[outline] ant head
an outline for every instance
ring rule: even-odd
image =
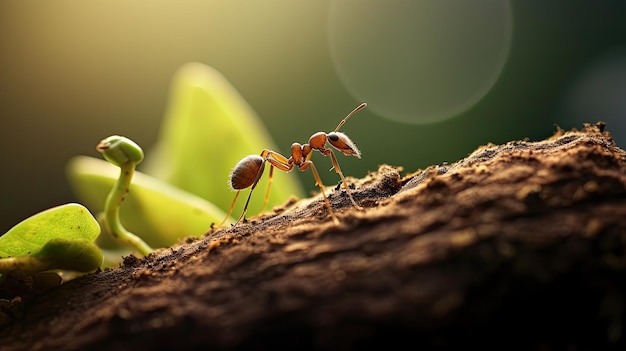
[[[329,143],[335,148],[340,151],[345,155],[352,155],[358,157],[356,158],[361,158],[361,154],[359,150],[349,137],[343,133],[339,132],[332,132],[327,134],[327,138]]]

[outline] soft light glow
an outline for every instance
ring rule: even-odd
[[[492,88],[503,68],[511,46],[512,19],[510,5],[507,0],[497,0],[474,2],[444,1],[365,1],[351,0],[332,3],[329,18],[329,44],[334,65],[341,79],[350,93],[358,100],[368,101],[371,110],[389,119],[411,123],[425,123],[443,120],[457,115],[476,103]]]

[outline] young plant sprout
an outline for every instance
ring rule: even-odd
[[[103,254],[93,242],[100,233],[100,227],[97,221],[85,207],[76,203],[70,203],[42,211],[20,222],[0,237],[0,281],[7,276],[17,277],[34,276],[42,272],[52,270],[67,270],[79,272],[89,272],[98,269],[103,261]]]
[[[239,223],[244,217],[253,191],[262,176],[266,162],[270,163],[269,178],[263,208],[267,202],[274,168],[275,167],[288,173],[296,166],[301,172],[311,168],[317,185],[320,189],[327,207],[334,223],[339,224],[328,199],[324,191],[324,187],[314,163],[310,159],[315,149],[325,156],[331,156],[333,167],[340,176],[343,185],[350,200],[355,208],[362,210],[352,197],[349,188],[332,149],[325,148],[327,141],[333,147],[348,156],[353,155],[360,159],[361,153],[347,135],[338,131],[348,119],[360,110],[366,107],[367,103],[362,103],[349,113],[337,126],[333,132],[317,132],[310,137],[307,144],[293,143],[291,147],[291,157],[288,158],[272,150],[264,149],[260,155],[251,155],[247,156],[237,163],[230,176],[230,186],[237,191],[225,218],[220,224],[220,226],[228,219],[232,211],[240,191],[251,186],[251,189],[243,210],[235,225]]]
[[[115,238],[133,247],[143,255],[147,255],[153,251],[142,239],[125,229],[121,223],[119,217],[119,211],[121,204],[129,191],[130,184],[137,164],[142,161],[144,156],[143,151],[138,145],[128,138],[121,136],[113,135],[101,141],[96,147],[97,151],[101,153],[106,160],[116,166],[120,167],[120,175],[108,196],[105,205],[105,222],[108,229]]]

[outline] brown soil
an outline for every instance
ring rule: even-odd
[[[561,132],[542,142],[519,141],[481,147],[464,159],[450,165],[437,165],[401,178],[398,168],[385,166],[361,180],[351,179],[354,197],[365,210],[355,210],[341,190],[330,191],[330,200],[341,224],[334,225],[320,196],[290,203],[252,221],[224,229],[213,229],[202,238],[188,240],[175,247],[161,250],[144,259],[126,257],[124,266],[84,276],[35,297],[24,296],[4,305],[5,322],[0,333],[0,349],[32,350],[53,349],[125,350],[191,348],[218,349],[358,349],[407,344],[416,349],[455,349],[476,347],[506,349],[624,349],[626,345],[626,152],[617,147],[601,123],[579,131]]]

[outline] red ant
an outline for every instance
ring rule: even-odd
[[[360,110],[366,107],[367,103],[362,103],[346,116],[331,133],[317,132],[310,137],[308,143],[303,145],[296,143],[291,144],[291,157],[288,158],[272,150],[264,149],[260,155],[249,155],[238,162],[230,174],[230,186],[237,191],[225,219],[221,222],[220,226],[228,219],[232,211],[240,191],[251,186],[250,192],[241,215],[235,224],[239,223],[244,217],[252,194],[263,173],[266,161],[270,163],[270,169],[267,189],[263,206],[262,212],[268,201],[269,193],[274,167],[287,172],[291,171],[295,166],[301,171],[311,169],[315,178],[316,185],[320,187],[326,205],[335,224],[339,223],[324,192],[324,187],[314,163],[310,159],[314,149],[326,156],[331,155],[333,167],[339,175],[348,196],[355,208],[363,210],[354,200],[332,149],[324,148],[327,142],[345,155],[360,158],[361,153],[347,135],[338,131],[349,118]]]

